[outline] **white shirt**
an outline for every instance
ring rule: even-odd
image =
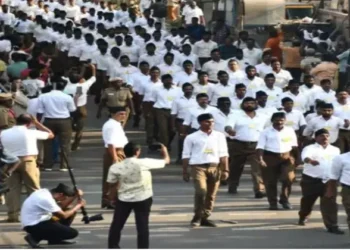
[[[260,60],[261,60],[262,50],[257,48],[254,48],[251,50],[247,48],[246,48],[244,49],[243,50],[244,58],[249,64],[253,66],[257,65]]]
[[[319,91],[323,89],[319,86],[318,85],[314,85],[310,88],[308,87],[304,84],[300,86],[299,89],[300,93],[302,93],[306,95],[307,96],[308,96],[314,91]]]
[[[189,164],[194,165],[198,164],[219,163],[221,157],[228,157],[228,149],[226,139],[224,134],[220,132],[213,130],[209,135],[200,130],[187,136],[184,141],[184,146],[182,155],[182,159],[189,159]]]
[[[302,162],[307,158],[317,161],[321,164],[314,166],[308,163],[304,163],[303,174],[315,178],[322,179],[324,184],[328,181],[331,175],[332,165],[333,158],[340,155],[340,149],[329,144],[326,148],[317,143],[313,144],[308,146],[303,149],[301,156]]]
[[[227,115],[220,110],[221,109],[217,109],[212,111],[212,114],[214,118],[214,130],[222,133],[225,134],[226,137],[230,137],[225,131],[225,127],[226,127],[229,120],[233,118],[231,118],[233,115],[234,117],[237,112],[230,110],[230,111]]]
[[[247,96],[253,96],[251,97],[255,98],[255,94],[257,91],[257,90],[262,88],[265,84],[263,79],[257,76],[256,76],[251,80],[247,77],[244,78],[242,82],[247,88]]]
[[[233,71],[228,68],[225,70],[229,75],[230,84],[231,83],[235,84],[239,83],[243,83],[241,82],[246,78],[246,74],[245,72],[241,70]]]
[[[268,99],[266,105],[268,107],[280,107],[279,102],[279,97],[283,92],[281,88],[275,86],[271,89],[265,85],[261,87],[255,92],[255,93],[259,91],[263,91],[264,92],[268,95]]]
[[[330,179],[335,180],[339,180],[341,184],[350,185],[350,153],[348,152],[335,157],[334,158],[332,163],[331,174]]]
[[[314,135],[314,133],[318,130],[323,128],[328,130],[330,135],[329,141],[332,143],[336,142],[339,132],[339,128],[341,128],[344,124],[344,120],[337,117],[333,116],[328,120],[326,120],[321,116],[317,116],[310,121],[303,132],[303,136],[309,136]]]
[[[0,13],[0,21],[4,23],[4,25],[8,25],[12,27],[15,23],[16,19],[14,15],[15,14],[9,13],[11,12],[6,13],[2,13],[4,12]]]
[[[38,79],[26,79],[28,80],[23,80],[22,84],[25,89],[27,93],[27,96],[34,96],[38,94],[39,93],[41,93],[41,89],[44,88],[45,84],[42,80]]]
[[[182,53],[182,54],[179,55],[179,61],[178,59],[179,66],[182,66],[185,61],[188,60],[192,62],[193,64],[194,69],[199,70],[201,69],[201,66],[199,62],[198,56],[192,53],[190,55],[186,55]]]
[[[327,103],[332,103],[336,101],[336,95],[335,91],[331,90],[328,91],[330,92],[326,92],[322,89],[320,89],[318,90],[312,91],[309,97],[309,105],[312,106],[316,106],[316,100],[320,100],[323,101]]]
[[[172,104],[171,113],[171,115],[177,115],[175,116],[179,119],[183,119],[184,120],[188,112],[188,110],[195,106],[196,106],[197,102],[196,103],[196,98],[193,96],[190,98],[189,99],[184,96],[181,96],[175,100]]]
[[[302,112],[301,112],[298,110],[293,109],[291,112],[284,112],[286,115],[286,121],[285,125],[292,128],[296,131],[300,129],[300,127],[305,126],[306,126],[306,122]]]
[[[130,46],[128,46],[124,44],[124,45],[120,47],[121,52],[121,56],[125,55],[129,57],[130,61],[130,62],[134,63],[138,62],[138,60],[140,56],[140,51],[139,47],[133,44]]]
[[[80,57],[80,52],[82,45],[83,47],[86,43],[84,39],[77,39],[73,38],[68,49],[68,56],[71,57]]]
[[[210,88],[208,94],[210,102],[210,105],[215,106],[217,106],[217,100],[221,97],[226,97],[233,98],[235,95],[235,88],[233,85],[227,84],[225,87],[223,84],[219,83],[215,85],[212,87],[214,88]]]
[[[202,40],[195,43],[193,49],[193,53],[195,54],[200,58],[210,58],[211,56],[211,51],[216,48],[218,47],[217,43],[210,40],[207,42],[206,42],[203,40]]]
[[[334,111],[333,115],[342,119],[345,120],[345,119],[350,120],[350,103],[348,100],[347,103],[344,105],[340,104],[339,102],[335,102],[333,103]],[[350,130],[350,128],[345,128],[344,126],[340,126],[341,129]]]
[[[203,65],[202,70],[203,71],[208,73],[209,80],[217,82],[218,81],[218,77],[217,75],[219,71],[225,71],[227,67],[227,61],[225,60],[221,60],[218,62],[211,60],[210,60]]]
[[[211,88],[213,88],[217,85],[210,83],[205,84],[207,85],[198,84],[200,83],[195,83],[194,85],[193,83],[194,89],[193,93],[195,97],[196,96],[200,93],[204,93],[209,94]]]
[[[87,93],[92,85],[96,82],[96,77],[93,76],[86,81],[82,83],[71,83],[69,82],[66,86],[64,90],[65,93],[70,95],[75,96],[77,92],[78,87],[82,89],[81,93],[82,93],[79,97],[77,101],[77,107],[81,107],[87,104]]]
[[[140,159],[132,157],[133,158],[127,158],[121,162],[113,164],[110,168],[108,173],[107,182],[110,183],[119,183],[118,192],[118,199],[125,202],[138,202],[143,201],[153,196],[152,181],[152,176],[149,170],[156,169],[165,168],[165,161],[160,159],[154,159],[146,158]]]
[[[92,60],[93,56],[97,53],[98,53],[98,48],[96,44],[95,43],[91,45],[90,45],[86,43],[80,47],[80,51],[79,55],[80,61],[85,61]]]
[[[257,149],[260,149],[276,153],[286,153],[291,151],[293,147],[298,147],[297,137],[296,136],[295,131],[291,128],[286,126],[280,131],[277,130],[271,126],[267,128],[260,134],[260,135],[257,146]]]
[[[30,99],[28,100],[27,109],[27,113],[35,117],[36,117],[37,113],[38,103],[38,98],[32,98],[34,99]]]
[[[163,84],[159,78],[157,82],[150,81],[152,80],[150,78],[148,81],[144,82],[140,85],[139,92],[140,95],[144,96],[143,98],[143,102],[153,102],[153,93],[154,89],[155,89],[162,86]]]
[[[241,99],[239,99],[235,94],[235,96],[230,98],[231,102],[231,108],[235,110],[241,110],[241,104],[244,99],[247,96],[245,96]]]
[[[198,82],[198,73],[194,71],[191,72],[191,74],[189,74],[184,71],[180,71],[175,74],[173,82],[179,86],[180,88],[185,83],[189,83],[193,85],[193,84]]]
[[[268,65],[263,62],[255,66],[257,72],[261,78],[264,78],[267,74],[272,73],[272,69],[271,65]]]
[[[111,77],[109,78],[120,77],[124,80],[123,81],[130,85],[132,85],[132,75],[140,70],[136,67],[132,65],[128,65],[127,67],[122,66],[112,65],[110,63],[109,68],[107,74]]]
[[[70,113],[75,111],[76,109],[73,98],[70,96],[66,94],[61,91],[56,90],[52,90],[51,92],[43,94],[40,95],[38,99],[38,113],[42,113],[45,118],[65,119],[70,117]]]
[[[200,17],[204,15],[202,9],[197,6],[196,6],[193,8],[188,5],[187,5],[183,8],[182,12],[182,16],[186,19],[185,20],[186,25],[188,25],[192,23],[192,18],[196,17],[197,18],[200,20]]]
[[[80,7],[77,5],[73,5],[73,6],[68,4],[65,6],[65,10],[67,14],[66,17],[68,18],[72,18],[76,21],[79,16],[81,12],[80,11]]]
[[[38,43],[39,42],[48,42],[50,43],[54,41],[57,36],[53,31],[52,29],[48,27],[44,29],[40,26],[38,26],[34,31],[34,35]]]
[[[38,155],[37,140],[45,140],[49,138],[49,133],[42,131],[29,129],[25,125],[21,126],[15,126],[9,129],[3,130],[0,136],[1,142],[4,148],[11,154],[18,157],[29,156],[34,156]]]
[[[165,64],[167,63],[163,63],[158,66],[159,70],[160,68],[161,75],[170,74],[173,78],[175,74],[178,74],[176,73],[183,71],[181,70],[183,69],[174,63],[171,65]]]
[[[256,112],[255,116],[252,118],[245,113],[245,112],[241,110],[241,111],[237,112],[233,117],[232,115],[228,121],[227,120],[226,126],[230,126],[235,132],[236,130],[236,134],[234,137],[230,137],[237,140],[247,142],[257,142],[259,139],[259,137],[269,119],[270,118],[260,113]]]
[[[312,113],[308,114],[305,118],[306,122],[308,123],[314,118],[318,116],[320,116],[316,113]]]
[[[274,75],[276,79],[275,85],[283,89],[284,88],[288,86],[289,81],[293,79],[289,71],[287,71],[282,69],[277,73],[274,71],[272,72]]]
[[[150,67],[157,66],[161,63],[161,57],[159,55],[155,54],[152,56],[151,56],[147,54],[144,54],[140,56],[138,63],[141,63],[143,61],[148,62],[148,63]]]
[[[277,108],[273,107],[271,107],[265,106],[264,108],[258,105],[258,107],[257,112],[267,116],[269,120],[272,116],[272,114],[278,112]]]
[[[131,75],[133,90],[134,92],[139,93],[143,83],[148,82],[150,78],[150,75],[146,75],[139,71],[140,72],[135,72],[135,73]]]
[[[30,33],[32,32],[33,24],[34,24],[33,22],[29,20],[24,20],[26,21],[19,20],[15,26],[14,30],[15,29],[18,33]]]
[[[96,68],[99,70],[105,71],[109,70],[111,65],[110,64],[110,55],[108,53],[104,54],[100,54],[102,53],[99,51],[92,57],[92,61],[90,61],[94,64],[96,64]]]
[[[287,91],[279,95],[279,106],[277,107],[282,107],[282,99],[286,97],[288,97],[292,99],[294,103],[293,108],[303,113],[303,114],[309,110],[308,104],[308,100],[307,96],[299,92],[299,94],[297,95],[295,95],[289,91]]]
[[[205,113],[210,113],[212,114],[217,111],[217,108],[208,105],[206,108],[203,108],[198,105],[196,105],[196,106],[188,110],[184,120],[183,125],[188,126],[194,129],[199,129],[200,126],[197,120],[198,116]]]
[[[33,192],[24,202],[21,209],[21,222],[22,228],[28,226],[32,226],[36,225],[41,222],[50,220],[52,218],[52,214],[58,212],[62,210],[54,199],[51,193],[48,189],[40,189]]]
[[[177,99],[181,94],[181,89],[175,86],[170,87],[170,89],[166,89],[163,85],[156,88],[154,88],[152,95],[152,100],[154,103],[153,107],[155,108],[164,109],[170,109],[172,108],[172,104],[176,98]]]
[[[116,148],[124,148],[124,147],[128,142],[128,140],[121,124],[121,123],[111,118],[106,122],[105,122],[102,128],[102,135],[105,147],[106,148],[108,148],[108,145],[113,145],[115,149]]]

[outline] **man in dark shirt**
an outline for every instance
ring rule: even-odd
[[[200,41],[201,40],[203,35],[205,31],[205,27],[204,26],[199,24],[199,19],[195,17],[193,17],[192,20],[192,24],[188,25],[187,28],[187,29],[189,36],[193,37],[198,41]]]

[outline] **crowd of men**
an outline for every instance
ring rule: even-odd
[[[238,194],[240,179],[245,165],[250,164],[254,196],[258,199],[267,197],[270,210],[292,209],[289,199],[295,179],[295,169],[303,164],[303,172],[301,180],[302,196],[298,224],[304,225],[317,198],[321,196],[321,210],[325,226],[331,233],[342,234],[337,222],[336,187],[340,179],[344,208],[350,218],[350,186],[348,153],[350,149],[350,102],[346,71],[349,55],[347,42],[335,32],[307,29],[298,31],[290,46],[283,42],[283,34],[278,27],[270,31],[266,44],[260,44],[246,31],[240,31],[237,37],[221,18],[216,21],[212,31],[207,29],[202,9],[192,0],[181,3],[182,26],[170,29],[166,20],[166,5],[161,1],[140,1],[139,6],[122,3],[82,0],[17,1],[9,0],[2,2],[0,17],[2,32],[0,36],[0,140],[4,153],[18,158],[17,167],[7,167],[6,180],[9,191],[6,196],[8,211],[8,222],[20,222],[22,184],[29,195],[40,190],[40,171],[52,171],[55,163],[59,162],[61,172],[67,171],[69,152],[79,150],[87,115],[94,116],[98,119],[108,119],[102,128],[105,151],[103,158],[103,178],[101,207],[116,210],[111,232],[109,243],[111,248],[119,247],[120,232],[131,210],[147,209],[148,214],[137,222],[143,235],[139,243],[140,248],[148,247],[148,217],[152,202],[151,184],[147,184],[147,194],[126,184],[134,177],[124,176],[137,166],[144,170],[164,167],[169,161],[168,153],[176,143],[177,153],[176,163],[183,165],[183,180],[188,181],[192,178],[195,185],[195,212],[191,226],[215,226],[214,222],[208,219],[213,209],[216,195],[220,184],[228,186],[228,192],[233,195]],[[128,142],[124,129],[128,122],[132,122],[132,128],[138,128],[144,123],[146,135],[145,142],[151,151],[162,149],[163,162],[128,160],[140,154],[140,147]],[[46,206],[49,212],[67,219],[86,203],[80,199],[72,210],[62,212],[78,196],[67,187],[60,185],[51,192],[53,198]],[[29,242],[37,242],[48,237],[39,235],[53,227],[54,223],[42,225],[39,218],[27,216],[21,226],[33,237],[25,238]],[[51,197],[49,192],[43,191],[27,202],[25,209],[44,201],[42,197]],[[93,96],[98,109],[97,114],[90,114],[86,107],[88,94]],[[64,239],[77,237],[75,231],[66,231],[68,236]],[[59,208],[53,205],[54,201],[66,204]],[[279,199],[277,185],[280,180],[282,184]],[[129,209],[129,213],[121,213],[121,207]],[[69,197],[69,202],[62,202],[63,197]],[[54,244],[63,239],[50,239]],[[12,164],[17,161],[3,160]]]

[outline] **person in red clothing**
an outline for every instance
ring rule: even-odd
[[[283,40],[283,36],[282,32],[278,32],[275,28],[274,30],[271,30],[269,34],[269,38],[266,43],[265,48],[267,48],[271,49],[271,55],[272,57],[276,57],[281,63],[283,59],[282,53],[282,50],[280,46],[280,44]]]

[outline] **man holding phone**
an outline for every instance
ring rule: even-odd
[[[76,104],[77,108],[75,112],[73,113],[72,117],[73,129],[75,132],[75,137],[71,149],[73,151],[77,150],[80,144],[81,138],[82,140],[83,130],[84,126],[87,115],[86,102],[87,104],[87,93],[92,85],[96,82],[96,69],[93,64],[89,64],[86,66],[91,68],[92,76],[86,81],[82,81],[82,75],[73,73],[69,77],[69,82],[65,88],[64,92],[70,95],[77,97]]]

